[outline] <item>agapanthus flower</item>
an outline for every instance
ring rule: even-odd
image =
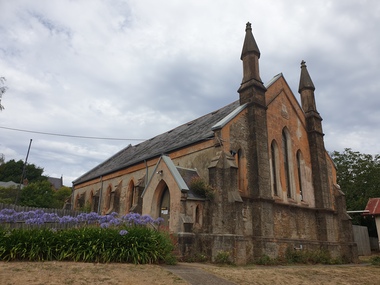
[[[126,230],[120,230],[119,234],[122,236],[126,235],[127,233],[128,235],[128,231]]]

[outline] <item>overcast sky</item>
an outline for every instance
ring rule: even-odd
[[[222,107],[238,99],[238,90],[242,77],[242,64],[240,58],[246,22],[251,21],[254,36],[261,52],[260,65],[261,78],[265,83],[278,73],[283,73],[295,96],[299,99],[298,88],[301,60],[305,60],[316,89],[317,108],[323,119],[326,149],[342,151],[346,148],[373,154],[380,153],[380,1],[376,0],[316,0],[270,1],[246,0],[242,1],[188,0],[114,0],[42,1],[0,0],[0,77],[5,77],[8,89],[1,101],[5,108],[0,114],[0,154],[4,153],[5,161],[25,159],[30,139],[33,139],[28,161],[44,169],[44,174],[53,177],[64,176],[64,184],[70,186],[72,181],[129,144],[139,143],[139,139],[147,139]],[[122,141],[78,138],[22,132],[10,129],[78,136],[131,139]]]

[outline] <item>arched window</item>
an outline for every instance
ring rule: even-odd
[[[292,198],[291,179],[291,175],[290,171],[291,171],[290,157],[289,153],[290,153],[289,147],[290,147],[288,135],[285,129],[285,127],[282,132],[282,148],[283,160],[285,179],[285,187],[287,195],[288,198]]]
[[[198,224],[200,223],[200,214],[199,205],[197,205],[195,211],[195,223]]]
[[[272,191],[273,195],[277,196],[281,196],[279,195],[280,189],[279,191],[278,174],[278,169],[279,171],[278,162],[278,149],[277,144],[275,140],[273,140],[271,144],[271,173]]]
[[[105,204],[105,210],[107,213],[110,209],[112,204],[111,198],[112,194],[112,187],[113,186],[109,185],[106,191]]]
[[[300,195],[301,201],[305,200],[304,199],[303,186],[303,164],[304,166],[302,154],[300,150],[298,150],[297,153],[296,157],[297,159],[297,167],[298,179],[298,183]]]
[[[195,206],[194,221],[193,228],[196,229],[200,229],[202,227],[203,219],[203,208],[201,204],[199,204]]]
[[[85,205],[85,194],[87,193],[83,192],[85,193],[77,194],[76,199],[75,208],[76,210],[83,209]]]
[[[132,212],[133,205],[135,204],[134,201],[134,190],[135,188],[133,180],[131,180],[128,187],[127,194],[127,199],[126,204],[127,202],[126,209],[126,210],[128,214],[131,210]]]

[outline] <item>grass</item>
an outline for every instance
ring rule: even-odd
[[[101,264],[97,263],[65,262],[0,262],[0,280],[7,280],[5,284],[9,285],[28,284],[43,284],[56,285],[60,284],[75,285],[89,284],[100,285],[116,285],[165,284],[170,285],[189,284],[177,276],[169,272],[163,267],[156,265],[138,265],[118,263]],[[193,263],[184,265],[202,269],[233,282],[244,285],[253,284],[269,285],[278,284],[298,284],[309,285],[313,284],[330,285],[340,284],[351,285],[362,284],[373,285],[378,284],[378,277],[380,273],[380,266],[375,266],[366,262],[365,264],[325,265],[301,265],[281,266],[260,266],[256,265],[240,266],[219,266],[208,264]]]

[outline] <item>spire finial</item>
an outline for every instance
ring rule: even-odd
[[[241,59],[243,59],[244,55],[251,53],[255,53],[259,58],[260,56],[260,52],[252,33],[251,23],[249,22],[247,22],[245,31],[246,33],[241,56]]]
[[[306,63],[303,59],[301,62],[301,73],[299,87],[299,93],[304,89],[309,89],[314,91],[315,89],[314,85],[306,67]]]

